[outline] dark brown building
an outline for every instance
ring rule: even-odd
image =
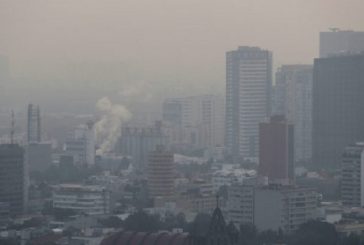
[[[272,116],[269,122],[260,123],[259,128],[259,140],[260,144],[259,151],[260,149],[259,158],[260,163],[259,166],[259,176],[268,178],[269,183],[288,184],[294,182],[294,136],[293,125],[287,122],[284,116]]]

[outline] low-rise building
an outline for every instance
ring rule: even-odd
[[[95,163],[95,139],[93,125],[90,121],[87,125],[81,125],[75,129],[75,130],[71,136],[67,138],[65,145],[65,154],[73,157],[73,162],[79,165],[86,165],[93,166]]]
[[[256,171],[254,170],[243,169],[243,168],[232,165],[225,164],[227,166],[223,166],[222,169],[215,171],[212,175],[212,182],[214,190],[214,191],[218,191],[220,187],[225,186],[230,186],[235,183],[242,183],[247,180],[255,177],[256,175]]]
[[[229,187],[228,192],[228,199],[227,206],[228,216],[229,220],[235,224],[239,225],[241,224],[250,223],[250,224],[254,223],[254,192],[255,188],[253,184],[240,184],[236,183]]]
[[[341,198],[344,206],[349,207],[364,207],[364,170],[363,166],[364,162],[364,143],[357,143],[346,147],[342,156],[341,173]]]
[[[228,211],[230,220],[237,225],[244,223],[251,223],[255,225],[259,231],[270,230],[281,230],[286,233],[290,233],[298,229],[300,225],[310,220],[318,218],[319,214],[318,204],[319,202],[319,195],[315,190],[308,188],[304,188],[292,186],[271,185],[263,186],[259,186],[248,184],[242,184],[230,187],[229,192]]]
[[[77,213],[84,213],[90,215],[94,215],[105,214],[109,213],[110,209],[110,196],[108,191],[104,187],[98,186],[90,186],[71,184],[62,184],[54,186],[53,197],[53,207],[56,208],[73,210]]]

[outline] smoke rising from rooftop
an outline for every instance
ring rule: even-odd
[[[107,97],[103,97],[97,101],[96,106],[97,110],[101,113],[102,116],[100,120],[96,122],[94,127],[96,139],[96,141],[99,146],[99,148],[96,153],[97,155],[101,155],[112,150],[115,146],[115,145],[121,134],[121,124],[124,122],[129,120],[132,116],[128,109],[122,105],[118,104],[113,104],[111,100]]]

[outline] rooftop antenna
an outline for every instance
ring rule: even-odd
[[[15,123],[14,112],[15,111],[11,110],[11,125],[10,138],[11,144],[14,144],[14,133]]]

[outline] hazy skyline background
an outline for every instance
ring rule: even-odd
[[[273,51],[275,68],[281,64],[300,63],[312,63],[314,57],[318,57],[319,32],[334,26],[343,29],[364,30],[364,2],[360,0],[233,0],[152,0],[104,0],[65,0],[61,1],[51,0],[0,0],[0,53],[9,57],[12,76],[24,86],[34,89],[51,87],[74,86],[117,89],[121,95],[127,91],[131,96],[138,96],[138,90],[158,91],[165,95],[169,92],[177,94],[212,92],[224,93],[225,83],[225,52],[236,48],[241,45],[256,46]]]

